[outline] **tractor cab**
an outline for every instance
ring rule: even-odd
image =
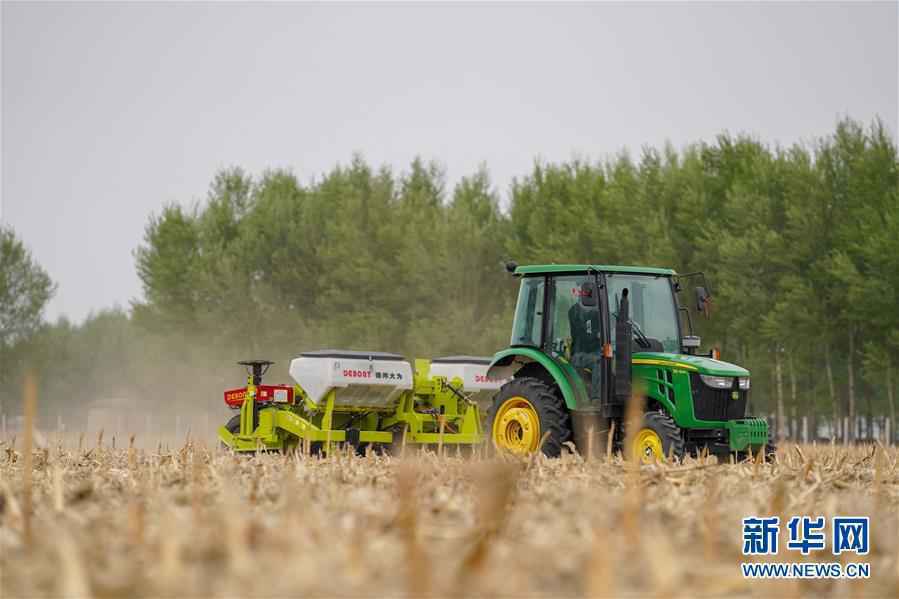
[[[598,402],[608,398],[618,344],[618,320],[628,321],[634,331],[629,342],[634,351],[680,353],[692,353],[693,347],[683,347],[678,305],[673,278],[675,272],[662,269],[627,269],[603,267],[576,274],[566,272],[564,265],[559,272],[528,272],[535,267],[520,267],[522,278],[510,346],[537,348],[557,360],[568,362],[582,377],[588,401]],[[622,319],[622,301],[628,297],[629,316]],[[688,343],[697,338],[691,333]],[[613,360],[603,362],[604,356]]]
[[[489,375],[512,378],[508,388],[500,391],[488,416],[488,424],[495,427],[494,444],[517,452],[523,449],[504,428],[515,419],[509,413],[522,417],[510,426],[551,432],[541,449],[554,456],[570,438],[581,451],[585,450],[585,432],[607,430],[616,422],[616,444],[621,442],[625,408],[633,398],[644,402],[647,420],[659,430],[640,452],[659,458],[704,446],[722,453],[747,453],[767,443],[767,426],[762,420],[745,418],[750,373],[742,367],[717,360],[714,351],[699,356],[700,339],[694,334],[691,312],[678,299],[682,281],[702,274],[681,275],[664,268],[556,264],[537,266],[511,266],[510,270],[521,280],[509,347],[495,355]],[[706,285],[696,288],[696,309],[707,314],[711,298]],[[542,409],[534,403],[552,404],[552,410]],[[513,402],[503,408],[510,396]]]

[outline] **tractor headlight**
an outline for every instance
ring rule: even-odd
[[[708,386],[717,389],[731,389],[733,385],[733,378],[729,377],[706,375],[700,375],[703,382]]]
[[[750,388],[750,378],[748,377],[740,377],[739,380],[739,388],[742,390],[749,390]]]

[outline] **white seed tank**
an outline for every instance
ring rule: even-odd
[[[345,406],[386,409],[393,406],[403,391],[411,389],[413,384],[412,366],[400,355],[388,353],[341,350],[318,350],[303,353],[290,362],[289,374],[303,389],[315,404],[324,402],[329,392],[335,389],[335,406]]]
[[[487,377],[487,372],[491,359],[486,357],[468,356],[447,356],[431,360],[430,375],[435,376],[445,376],[449,382],[456,378],[461,379],[464,391],[472,401],[476,402],[483,415],[489,407],[493,397],[502,385],[510,379],[500,379]]]

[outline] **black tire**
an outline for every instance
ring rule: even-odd
[[[775,461],[776,457],[777,447],[775,438],[769,433],[768,440],[764,446],[763,453],[765,463],[771,463]],[[753,462],[758,459],[758,451],[753,451],[751,447],[748,450],[737,453],[737,460],[739,461],[748,460]]]
[[[393,457],[399,457],[402,452],[402,440],[404,428],[404,425],[396,425],[388,429],[393,435],[392,442],[380,444],[380,451],[381,455],[385,455]],[[407,450],[409,447],[407,444]]]
[[[239,433],[240,429],[240,415],[239,413],[234,416],[228,420],[228,421],[225,425],[226,430],[233,435]],[[232,449],[225,444],[226,443],[221,442],[220,444],[222,449],[227,450]]]
[[[539,419],[541,439],[548,430],[550,434],[542,446],[542,452],[549,457],[559,457],[562,452],[563,444],[569,441],[572,436],[571,418],[566,405],[559,395],[557,388],[539,379],[531,377],[521,377],[506,383],[495,396],[487,414],[485,431],[490,443],[496,448],[493,437],[494,421],[499,409],[506,401],[515,397],[522,397],[532,405]]]
[[[236,414],[226,423],[225,427],[231,434],[235,434],[239,433],[240,429],[240,422],[241,418],[240,414]]]
[[[764,458],[766,463],[770,463],[775,461],[776,457],[777,449],[776,440],[769,432],[768,441],[765,446],[764,451]]]
[[[655,432],[659,437],[662,443],[662,448],[665,461],[670,457],[676,460],[681,460],[685,454],[685,443],[681,429],[677,425],[672,417],[665,412],[657,411],[645,413],[641,421],[640,427],[637,431],[644,429],[649,429]]]

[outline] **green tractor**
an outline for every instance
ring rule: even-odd
[[[492,379],[509,379],[495,396],[487,414],[485,433],[496,448],[515,453],[542,452],[557,457],[570,440],[582,454],[591,445],[605,449],[611,431],[613,448],[627,450],[644,463],[703,451],[725,456],[774,455],[766,420],[747,416],[751,374],[745,368],[717,359],[716,350],[699,355],[700,338],[694,335],[691,311],[677,300],[685,280],[698,277],[704,285],[695,287],[696,310],[707,314],[711,297],[703,273],[680,275],[671,269],[593,265],[541,265],[519,266],[510,262],[506,268],[521,280],[510,345],[495,355],[486,374]],[[636,400],[644,407],[638,430],[627,432],[627,407]],[[632,439],[631,447],[624,448],[624,439]]]

